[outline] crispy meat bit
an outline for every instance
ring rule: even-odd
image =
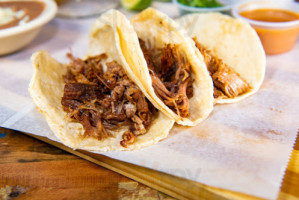
[[[222,91],[221,93],[221,90],[218,90],[215,86],[214,88],[214,98],[217,98],[215,99],[220,98],[226,97],[225,96]]]
[[[128,118],[130,118],[134,116],[136,112],[136,108],[137,109],[135,105],[131,103],[128,103],[124,105],[124,107],[125,113]]]
[[[126,131],[122,136],[122,141],[120,142],[121,146],[125,147],[126,149],[128,145],[133,144],[136,138],[134,134],[132,132],[128,131]]]
[[[177,114],[182,117],[189,117],[189,100],[193,95],[193,87],[192,85],[194,81],[191,76],[191,68],[190,63],[188,63],[180,51],[178,46],[169,44],[165,45],[165,47],[156,51],[152,49],[147,48],[144,41],[140,39],[140,43],[145,59],[147,62],[148,67],[152,81],[152,85],[155,91],[155,92],[164,103]]]
[[[226,67],[223,65],[222,64],[219,68],[212,76],[213,81],[216,88],[218,88],[226,95],[230,98],[232,98],[244,93],[248,90],[249,86],[238,74],[233,72],[231,68]]]
[[[145,127],[143,123],[143,120],[137,116],[135,115],[131,118],[134,123],[130,128],[130,131],[134,133],[136,136],[144,134],[146,131]]]
[[[97,98],[97,95],[102,93],[101,89],[102,88],[97,85],[93,85],[80,83],[68,83],[65,85],[64,92],[64,98],[67,99],[75,99],[83,101],[89,101]]]
[[[70,54],[67,55],[71,60],[67,73],[64,77],[65,84],[64,91],[64,95],[61,101],[64,110],[71,119],[82,124],[85,130],[84,137],[93,137],[101,140],[109,137],[113,137],[112,131],[122,125],[128,126],[130,131],[124,133],[121,145],[126,147],[134,142],[136,136],[146,133],[146,129],[150,125],[152,120],[151,105],[147,100],[141,91],[127,76],[120,65],[114,61],[106,63],[107,68],[105,72],[103,70],[102,61],[108,57],[104,54],[83,60],[74,57]]]
[[[209,72],[213,80],[214,86],[214,98],[222,98],[226,97],[232,98],[240,95],[245,93],[246,92],[250,89],[250,85],[243,79],[242,79],[240,75],[227,65],[220,59],[215,56],[213,56],[211,52],[207,50],[198,42],[197,42],[196,38],[193,38],[196,44],[196,46],[200,51],[203,56]]]

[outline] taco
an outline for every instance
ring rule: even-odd
[[[192,37],[195,42],[197,47],[203,56],[206,64],[214,83],[214,93],[215,103],[231,103],[239,101],[255,93],[260,87],[264,79],[266,62],[265,55],[262,45],[258,36],[252,27],[247,23],[241,20],[232,18],[226,15],[215,13],[207,13],[203,14],[192,14],[181,17],[177,21],[181,26],[185,28],[190,37]]]
[[[148,8],[139,14],[135,16],[130,20],[137,34],[123,37],[131,37],[135,44],[139,42],[140,46],[130,45],[121,45],[121,49],[126,60],[134,73],[140,80],[148,93],[158,105],[159,110],[163,112],[180,124],[184,125],[193,126],[205,119],[210,113],[213,108],[213,88],[212,81],[206,68],[203,58],[196,54],[196,49],[191,38],[186,37],[184,31],[178,29],[177,24],[170,18],[166,15],[152,8]],[[133,47],[134,52],[128,50]]]
[[[161,112],[152,105],[151,101],[153,101],[137,78],[131,70],[128,64],[125,60],[120,49],[120,43],[129,45],[131,39],[127,38],[122,42],[119,34],[128,35],[134,34],[134,31],[126,17],[117,11],[111,10],[101,16],[94,24],[90,32],[90,42],[87,55],[84,59],[76,58],[69,52],[68,56],[71,61],[69,64],[62,64],[53,59],[46,51],[41,51],[34,54],[31,59],[35,70],[29,89],[30,94],[35,104],[44,116],[54,134],[66,145],[75,149],[79,148],[87,150],[98,151],[127,150],[132,150],[155,144],[160,140],[166,137],[173,125],[174,121]]]

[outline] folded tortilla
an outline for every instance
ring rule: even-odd
[[[29,92],[38,110],[43,114],[51,129],[60,140],[66,145],[74,149],[81,149],[95,151],[133,150],[155,144],[162,139],[166,138],[173,125],[174,121],[161,112],[155,111],[152,121],[145,134],[137,136],[135,142],[126,148],[120,145],[123,133],[130,128],[127,126],[121,126],[111,131],[113,137],[105,138],[101,140],[93,137],[84,136],[84,129],[82,124],[74,121],[68,117],[66,112],[63,109],[61,101],[64,94],[64,89],[65,83],[63,77],[67,72],[67,65],[59,63],[54,59],[45,51],[41,51],[34,54],[31,59],[33,65],[35,70],[29,88]],[[154,102],[140,82],[138,78],[132,72],[120,49],[121,44],[130,46],[130,37],[121,42],[123,35],[129,36],[135,33],[126,17],[119,12],[114,10],[110,10],[97,19],[90,31],[90,44],[86,58],[99,55],[103,53],[107,54],[107,62],[111,60],[115,61],[122,66],[129,79],[135,83],[146,97],[151,101]],[[134,48],[128,50],[133,55]]]
[[[137,35],[122,35],[121,38],[129,38],[134,44],[130,45],[124,44],[121,45],[121,49],[125,58],[135,75],[139,78],[147,92],[154,100],[159,109],[160,110],[180,124],[189,126],[193,126],[199,123],[208,117],[213,108],[213,88],[212,81],[207,70],[201,54],[197,51],[191,38],[188,37],[184,31],[179,29],[176,23],[166,15],[152,8],[148,8],[131,19],[131,23],[136,31]],[[189,117],[184,117],[180,116],[179,113],[169,108],[157,94],[152,84],[153,82],[150,73],[148,64],[143,52],[141,41],[145,43],[146,46],[156,50],[171,45],[175,46],[184,59],[191,67],[191,76],[193,80],[192,86],[193,88],[193,96],[189,99]],[[130,49],[134,49],[134,51],[130,51]]]
[[[222,79],[222,87],[228,90],[231,90],[232,96],[228,95],[221,96],[215,95],[215,103],[230,103],[237,102],[257,92],[261,85],[264,79],[266,62],[265,55],[262,45],[258,36],[252,27],[247,23],[239,19],[235,19],[219,13],[206,13],[202,14],[194,14],[186,15],[178,19],[177,21],[181,26],[185,28],[189,36],[199,43],[204,50],[200,52],[204,54],[208,53],[216,58],[215,60],[222,60],[222,62],[231,69],[224,72],[215,74],[213,78],[215,89],[216,89],[215,79],[219,78]],[[248,88],[238,93],[241,83],[237,76],[244,80],[249,86]],[[235,76],[230,74],[235,73]]]

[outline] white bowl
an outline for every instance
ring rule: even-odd
[[[218,0],[219,2],[223,4],[223,6],[219,7],[211,7],[207,8],[201,7],[195,7],[189,6],[182,4],[177,0],[173,0],[173,3],[179,8],[180,12],[182,15],[190,13],[199,12],[220,12],[229,13],[232,7],[238,3],[243,1],[245,0]]]
[[[32,20],[27,23],[22,25],[9,28],[0,30],[0,56],[14,52],[24,47],[28,44],[36,37],[40,30],[42,26],[49,22],[49,21],[55,17],[57,11],[57,7],[56,3],[52,0],[36,0],[45,3],[45,7],[42,13],[37,18]],[[21,1],[19,0],[0,0],[0,2],[17,1]],[[31,0],[25,0],[28,1],[33,1]]]

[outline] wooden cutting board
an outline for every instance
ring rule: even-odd
[[[71,153],[96,164],[116,172],[139,182],[150,187],[169,195],[178,199],[258,199],[258,198],[240,193],[212,187],[182,178],[177,177],[139,166],[109,158],[109,157],[80,150],[73,150],[59,143],[52,141],[47,138],[25,133],[23,133],[52,145]],[[279,199],[299,199],[299,149],[299,140],[297,137],[297,142],[294,148],[290,161],[279,196]]]

